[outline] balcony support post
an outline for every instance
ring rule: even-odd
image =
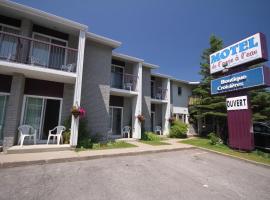
[[[134,90],[138,92],[138,95],[135,97],[133,97],[132,115],[133,127],[133,138],[140,139],[141,139],[141,133],[142,123],[138,120],[137,116],[142,114],[142,63],[138,63],[137,66],[138,73],[138,77],[136,86],[136,90]]]
[[[84,53],[85,47],[86,33],[84,30],[80,30],[79,41],[78,47],[77,66],[77,75],[75,84],[74,93],[73,105],[78,106],[80,106],[81,99],[81,95],[82,77],[83,69]],[[79,117],[76,118],[73,116],[72,115],[71,128],[70,145],[75,147],[77,145],[78,137],[79,121]]]
[[[163,117],[162,121],[163,135],[167,135],[169,134],[170,126],[169,120],[171,113],[171,102],[170,85],[170,78],[169,80],[168,78],[163,81],[163,88],[166,88],[166,91],[165,100],[168,102],[164,104],[163,103],[162,110]]]

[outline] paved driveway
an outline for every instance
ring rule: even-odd
[[[100,200],[109,200],[113,199],[122,200],[146,200],[150,199],[157,200],[169,200],[173,199],[178,200],[182,199],[187,200],[191,199],[196,200],[213,199],[217,200],[222,199],[227,199],[238,200],[243,199],[260,200],[269,199],[270,191],[270,169],[263,167],[196,149],[185,150],[172,152],[133,156],[101,159],[77,162],[53,164],[5,169],[0,169],[0,199],[6,200],[11,199],[20,199],[24,200],[38,199],[51,200],[56,199],[75,200],[79,199]]]

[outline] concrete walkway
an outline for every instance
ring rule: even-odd
[[[0,153],[0,168],[13,167],[28,165],[35,164],[42,164],[51,163],[66,162],[95,159],[100,158],[107,157],[122,156],[131,155],[135,155],[147,153],[153,153],[171,151],[194,148],[193,146],[179,143],[180,139],[169,139],[164,142],[171,144],[169,145],[164,145],[154,146],[146,144],[136,141],[131,141],[127,142],[137,146],[138,147],[124,148],[115,149],[97,150],[89,150],[81,151],[77,152],[73,150],[60,151],[50,152],[30,153],[18,154],[8,154]]]

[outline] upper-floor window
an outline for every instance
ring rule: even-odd
[[[181,96],[182,94],[182,87],[178,87],[178,96]]]
[[[33,38],[40,41],[35,41],[33,42],[31,47],[32,49],[31,54],[31,58],[35,60],[35,64],[38,64],[42,66],[58,69],[62,67],[61,66],[66,64],[67,54],[66,48],[65,48],[67,45],[67,41],[61,39],[46,35],[34,32],[33,34]]]
[[[124,80],[124,67],[115,65],[116,64],[112,64],[111,69],[111,85],[112,87],[121,89],[123,88]]]
[[[8,59],[10,60],[15,59],[17,53],[18,43],[18,37],[12,35],[1,33],[0,36],[0,59]],[[9,25],[1,24],[0,22],[0,31],[13,34],[20,34],[20,29],[17,27],[13,27]]]

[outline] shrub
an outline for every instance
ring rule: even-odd
[[[86,138],[78,140],[77,148],[83,148],[88,149],[93,147],[93,143],[90,138]]]
[[[188,126],[184,123],[178,120],[175,120],[172,124],[170,130],[169,137],[174,138],[186,138],[187,136]]]
[[[162,139],[160,137],[152,132],[143,132],[141,139],[141,140],[150,141],[159,141]]]
[[[63,135],[63,143],[65,144],[69,144],[70,140],[70,136],[71,134],[70,130],[68,130],[64,132]]]
[[[213,145],[215,145],[220,142],[218,141],[220,140],[215,133],[212,132],[208,134],[208,136],[210,140],[210,144]]]

